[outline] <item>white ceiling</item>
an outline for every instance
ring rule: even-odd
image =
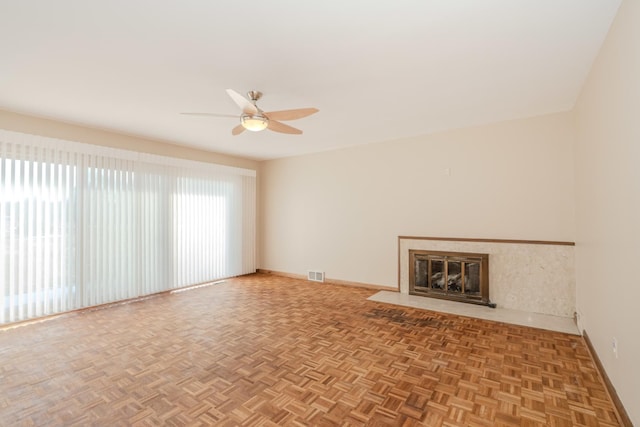
[[[430,133],[437,131],[571,109],[617,10],[620,0],[260,0],[107,0],[0,0],[0,108],[255,159],[270,159]],[[237,119],[184,116],[180,112],[238,113],[238,109],[225,92],[226,87],[243,93],[254,88],[265,93],[259,104],[265,111],[317,106],[319,114],[287,123],[303,130],[303,135],[284,135],[268,131],[230,136]]]

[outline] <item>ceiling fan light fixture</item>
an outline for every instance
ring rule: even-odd
[[[241,117],[241,123],[243,127],[247,130],[255,132],[261,131],[267,128],[268,124],[268,120],[267,117],[260,115],[255,115],[243,114]]]

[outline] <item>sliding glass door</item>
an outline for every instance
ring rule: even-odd
[[[0,323],[12,322],[125,299],[255,271],[255,171],[167,158],[0,131]]]

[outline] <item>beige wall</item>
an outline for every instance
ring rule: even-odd
[[[574,241],[573,153],[574,122],[571,114],[563,113],[540,117],[310,155],[262,162],[261,169],[261,268],[303,275],[310,269],[324,270],[328,278],[390,286],[397,286],[397,235]]]
[[[257,169],[258,165],[256,161],[229,156],[172,144],[168,142],[158,141],[120,134],[112,132],[19,114],[0,109],[0,129],[74,141],[106,146],[185,159],[194,160],[250,169]]]
[[[640,425],[640,311],[637,306],[640,301],[640,274],[638,269],[640,252],[640,1],[626,0],[622,4],[610,32],[592,69],[576,108],[577,134],[575,153],[576,175],[577,244],[576,248],[577,304],[581,327],[585,328],[609,376],[635,425]],[[618,358],[612,353],[613,338],[618,339]]]

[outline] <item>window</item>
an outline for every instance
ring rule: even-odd
[[[0,323],[12,322],[125,299],[255,271],[255,171],[144,154],[9,132],[0,131]]]

